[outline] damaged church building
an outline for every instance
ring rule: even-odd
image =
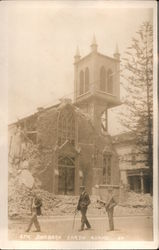
[[[22,153],[26,150],[28,142],[37,147],[40,153],[39,174],[39,178],[42,188],[54,194],[69,195],[79,195],[79,190],[81,185],[85,185],[91,195],[97,185],[102,189],[111,186],[116,189],[119,189],[120,183],[120,176],[118,156],[112,141],[112,137],[108,134],[108,110],[121,104],[120,101],[120,55],[117,48],[113,57],[109,57],[98,52],[98,47],[94,36],[91,46],[91,52],[84,57],[81,57],[78,49],[74,58],[74,100],[66,98],[61,98],[59,104],[45,108],[38,108],[37,112],[27,117],[22,118],[17,122],[9,125],[9,156],[15,164],[21,164],[18,162],[26,160]],[[29,158],[27,160],[29,164]]]

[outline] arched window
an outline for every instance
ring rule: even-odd
[[[73,157],[61,156],[63,157],[59,157],[58,162],[59,177],[58,182],[58,193],[64,195],[72,195],[74,194],[75,186],[75,159]]]
[[[111,94],[113,93],[113,80],[112,71],[110,68],[107,73],[107,92]]]
[[[80,73],[80,80],[79,93],[80,95],[84,93],[84,73],[82,70]]]
[[[108,154],[104,154],[103,157],[103,184],[111,184],[111,156],[110,154],[106,155]]]
[[[107,132],[107,111],[104,111],[101,115],[101,131],[103,134]]]
[[[102,66],[100,70],[100,90],[105,91],[106,91],[106,72],[104,67]]]
[[[85,92],[88,92],[89,88],[89,70],[90,69],[86,68],[85,73]]]
[[[59,117],[58,128],[58,144],[59,146],[63,144],[66,140],[69,140],[74,146],[75,142],[75,120],[73,112],[69,108],[65,108],[67,109],[62,110]]]

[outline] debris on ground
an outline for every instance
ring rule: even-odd
[[[41,198],[43,204],[42,209],[42,213],[44,216],[65,215],[73,214],[77,206],[79,196],[55,195],[44,190],[40,189],[36,191]],[[130,191],[127,201],[123,203],[119,203],[114,209],[114,213],[116,216],[135,215],[137,214],[150,215],[152,214],[152,197],[148,194],[137,194]],[[22,217],[30,215],[31,197],[30,191],[23,185],[20,186],[16,185],[9,188],[8,203],[8,212],[10,218]],[[97,196],[91,196],[91,203],[88,209],[88,214],[98,216],[106,214],[105,207],[101,208],[97,206]]]
[[[148,193],[146,194],[137,193],[133,192],[129,192],[128,195],[128,199],[124,202],[121,204],[120,204],[121,206],[132,207],[136,208],[140,207],[142,208],[147,207],[151,207],[152,209],[152,196],[149,194]]]

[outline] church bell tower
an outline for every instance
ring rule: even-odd
[[[107,113],[107,109],[120,105],[120,59],[120,55],[117,47],[113,57],[107,56],[98,52],[98,46],[94,35],[91,46],[91,52],[87,55],[85,57],[81,57],[78,47],[76,53],[74,57],[74,101],[75,105],[90,115],[94,126],[98,132],[107,133],[107,119],[108,121]]]

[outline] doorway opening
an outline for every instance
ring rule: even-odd
[[[72,157],[60,157],[58,161],[59,176],[58,185],[58,193],[64,195],[74,195],[75,189],[75,159]]]

